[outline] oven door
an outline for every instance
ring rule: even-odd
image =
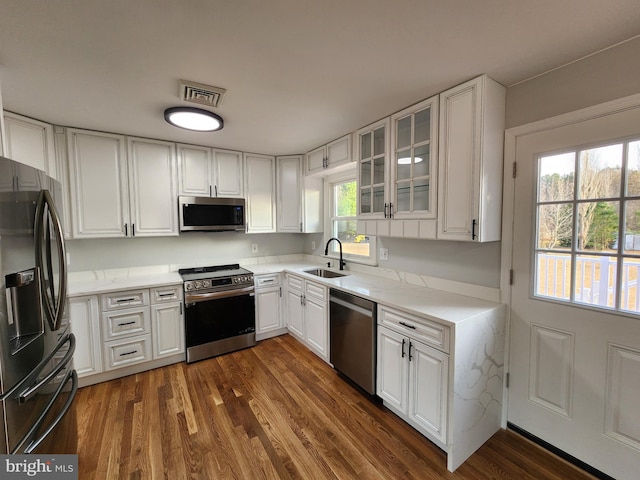
[[[244,288],[212,293],[188,293],[185,297],[185,332],[187,348],[224,341],[232,338],[250,335],[255,339],[255,293],[254,286]]]

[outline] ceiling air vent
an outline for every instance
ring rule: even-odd
[[[180,98],[185,101],[213,107],[218,107],[221,103],[223,97],[227,90],[225,89],[206,85],[188,81],[180,80]]]

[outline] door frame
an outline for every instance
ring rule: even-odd
[[[508,381],[510,350],[511,294],[510,275],[512,267],[514,204],[515,193],[514,166],[516,159],[518,138],[524,136],[574,124],[640,107],[640,93],[611,101],[519,126],[505,130],[503,184],[503,201],[501,254],[500,291],[501,302],[507,305],[506,317],[505,342],[505,373],[503,377],[504,386],[503,391],[502,428],[507,428],[509,398]]]

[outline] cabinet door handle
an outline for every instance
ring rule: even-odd
[[[132,224],[132,236],[135,237],[135,224]]]
[[[413,356],[412,358],[411,350],[412,346],[413,346],[411,341],[409,341],[409,360],[411,363]]]
[[[389,218],[393,218],[393,205],[390,201],[389,206]]]
[[[123,326],[132,325],[136,323],[135,321],[131,321],[129,322],[125,322],[117,324],[117,326]]]
[[[415,331],[416,327],[415,326],[408,324],[404,322],[400,321],[399,324],[407,328],[414,329]]]
[[[138,352],[139,351],[136,350],[132,351],[119,354],[120,357],[126,356],[134,354]]]
[[[212,194],[212,187],[210,184],[209,189],[209,195],[210,197],[214,196]]]
[[[303,232],[303,224],[304,223],[300,222],[300,232]]]
[[[129,236],[128,235],[128,224],[124,224],[125,237]]]
[[[401,357],[404,358],[405,356],[405,346],[406,340],[403,338],[402,342]]]
[[[218,197],[217,186],[216,184],[214,187],[215,197]]]
[[[384,217],[386,220],[387,216],[387,211],[388,205],[385,201],[384,206]]]
[[[279,290],[279,297],[282,297],[282,287],[280,287]]]
[[[472,222],[472,240],[475,240],[477,236],[475,232],[477,223],[476,219],[473,219]]]

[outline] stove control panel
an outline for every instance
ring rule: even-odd
[[[253,275],[249,274],[250,275],[241,275],[219,278],[184,281],[184,290],[187,292],[206,290],[214,290],[218,289],[222,290],[226,290],[230,287],[237,287],[241,288],[245,286],[254,285],[254,280]]]

